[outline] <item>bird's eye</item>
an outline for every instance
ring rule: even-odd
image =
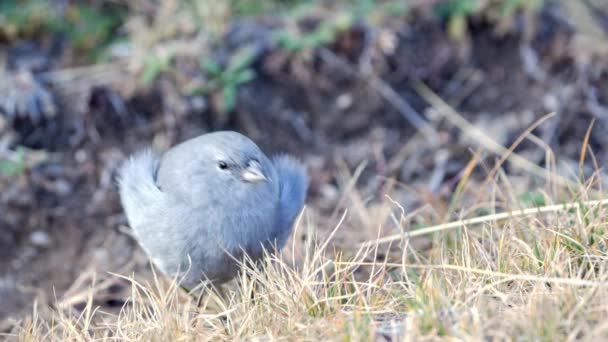
[[[219,169],[224,170],[228,169],[228,165],[227,163],[223,161],[219,161],[218,164]]]

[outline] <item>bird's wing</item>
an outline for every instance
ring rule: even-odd
[[[304,166],[297,160],[287,155],[280,155],[274,157],[272,161],[274,167],[278,175],[280,187],[277,222],[277,241],[280,248],[287,240],[294,222],[303,207],[308,187],[308,178]]]
[[[156,173],[158,169],[160,161],[160,156],[150,149],[146,149],[135,154],[120,167],[118,181],[120,198],[128,220],[132,228],[136,229],[144,225],[149,222],[153,213],[158,211],[164,203],[166,196],[156,184]]]

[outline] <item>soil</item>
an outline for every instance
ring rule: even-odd
[[[352,74],[321,56],[320,49],[325,49],[360,71],[369,27],[354,27],[341,35],[335,43],[306,54],[291,53],[272,46],[264,46],[255,63],[256,79],[240,88],[236,110],[220,115],[209,98],[201,105],[175,109],[196,100],[178,96],[171,77],[163,74],[151,87],[138,89],[127,98],[109,86],[97,86],[69,100],[58,98],[56,115],[39,118],[24,115],[14,118],[0,116],[0,136],[12,136],[11,146],[23,146],[46,153],[46,160],[27,169],[22,175],[0,178],[0,319],[30,311],[34,298],[51,303],[62,298],[87,271],[149,274],[148,261],[125,231],[126,220],[120,206],[115,183],[115,169],[134,150],[152,144],[161,148],[212,130],[229,129],[245,133],[269,153],[286,152],[299,156],[307,164],[312,179],[307,206],[321,220],[331,221],[336,206],[346,205],[337,199],[344,187],[340,180],[343,164],[352,171],[366,160],[368,164],[356,185],[363,198],[381,198],[384,177],[393,177],[424,195],[397,198],[409,212],[425,203],[436,203],[448,199],[459,175],[471,157],[475,144],[465,133],[438,117],[416,90],[414,83],[422,81],[466,118],[504,146],[509,146],[535,120],[553,110],[558,115],[533,132],[551,147],[563,165],[577,165],[583,138],[593,118],[597,119],[589,141],[600,167],[608,161],[607,146],[608,71],[606,60],[580,58],[572,47],[573,31],[556,9],[544,10],[530,36],[529,28],[516,28],[502,34],[482,18],[472,18],[467,41],[456,43],[447,36],[444,25],[432,16],[394,23],[385,30],[395,38],[395,52],[375,50],[370,62],[374,71],[431,124],[441,141],[433,146],[418,135],[416,129],[363,77]],[[518,147],[517,152],[543,167],[545,152],[529,140]],[[408,142],[417,148],[403,160],[400,152]],[[32,54],[49,58],[44,46],[34,46]],[[17,42],[1,47],[8,54],[16,54]],[[84,103],[84,112],[73,111],[69,101]],[[112,297],[99,303],[110,306],[122,305]],[[440,178],[431,178],[442,162]],[[259,34],[264,40],[264,24],[260,22]],[[447,163],[437,156],[447,154]]]

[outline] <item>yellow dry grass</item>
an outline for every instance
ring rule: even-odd
[[[507,176],[500,166],[492,169],[485,181],[475,183],[470,175],[483,162],[479,153],[475,153],[456,188],[452,202],[437,206],[430,203],[408,213],[395,198],[402,195],[419,196],[415,190],[401,185],[387,187],[383,197],[374,201],[365,200],[355,187],[364,165],[353,173],[342,169],[342,195],[337,204],[346,210],[338,210],[328,218],[316,214],[313,209],[305,209],[297,223],[294,237],[280,256],[268,256],[260,267],[242,266],[242,276],[220,289],[205,289],[200,304],[172,281],[161,276],[83,273],[82,280],[52,306],[37,305],[31,315],[15,323],[5,338],[23,341],[67,340],[84,341],[110,340],[145,341],[265,340],[328,340],[332,341],[389,340],[608,340],[608,196],[604,194],[601,169],[585,181],[565,181],[548,168],[541,187],[534,188],[536,201],[521,201],[522,187],[529,192],[530,174],[538,176],[544,174],[522,162],[523,174]],[[95,299],[118,280],[131,284],[122,309],[115,312],[103,311]],[[512,149],[498,149],[504,153],[499,164],[512,159]],[[587,138],[582,143],[581,166],[585,161],[588,143]],[[487,148],[484,137],[478,134],[481,149]]]
[[[480,340],[489,338],[535,340],[608,339],[608,226],[608,200],[590,200],[585,196],[594,180],[572,195],[572,202],[510,211],[463,219],[396,235],[390,235],[354,245],[351,250],[331,248],[334,239],[351,213],[345,212],[333,231],[317,243],[313,237],[302,243],[292,241],[292,246],[279,257],[269,256],[262,268],[243,267],[243,276],[224,288],[223,295],[213,289],[206,290],[200,306],[171,281],[155,275],[148,284],[133,276],[99,275],[107,280],[123,277],[131,283],[131,291],[122,310],[114,313],[100,311],[94,304],[94,298],[104,281],[97,281],[84,292],[62,300],[53,309],[38,306],[31,316],[22,320],[7,337],[24,341],[65,340],[89,341],[96,340],[168,341],[213,340],[396,340],[449,339]],[[315,231],[314,223],[304,212],[298,224],[298,230]],[[421,251],[411,247],[420,236],[432,239],[431,248]],[[400,224],[406,225],[406,212],[391,216]],[[395,202],[388,200],[381,205],[401,211]],[[70,306],[75,302],[85,303],[84,309],[77,311]]]

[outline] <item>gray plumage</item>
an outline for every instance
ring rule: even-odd
[[[296,218],[303,207],[308,184],[305,168],[296,160],[284,154],[268,159],[254,142],[239,133],[224,131],[206,134],[184,142],[168,150],[162,156],[150,150],[145,150],[135,154],[119,169],[119,191],[122,204],[135,237],[155,265],[167,275],[182,278],[182,285],[188,288],[194,287],[204,280],[209,280],[217,284],[229,280],[236,275],[238,265],[235,259],[241,259],[243,250],[255,261],[262,257],[264,248],[272,251],[274,247],[282,248],[289,236]]]

